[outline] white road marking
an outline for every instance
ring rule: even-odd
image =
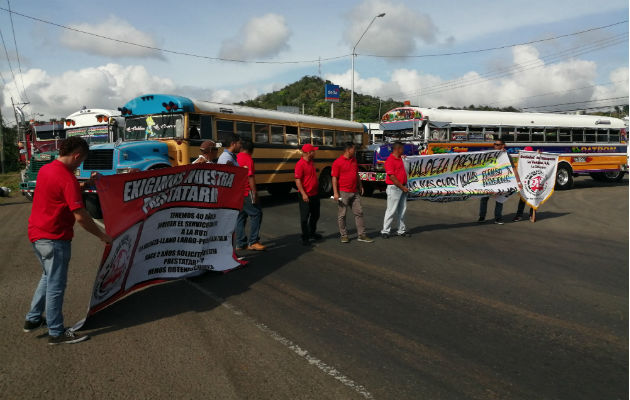
[[[316,367],[328,375],[339,381],[346,386],[354,390],[366,399],[373,399],[373,397],[365,387],[356,383],[351,379],[342,374],[339,370],[325,363],[319,359],[309,354],[309,352],[268,327],[264,324],[247,315],[221,297],[193,282],[186,280],[186,282],[213,300],[229,310],[235,315],[243,318],[271,337],[273,339],[282,344],[299,356],[303,358],[311,365]]]

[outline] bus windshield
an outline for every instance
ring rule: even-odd
[[[183,114],[166,114],[164,115],[154,115],[126,118],[125,135],[125,140],[136,140],[157,139],[183,137]]]
[[[109,133],[107,125],[102,125],[100,126],[85,127],[77,128],[67,129],[66,133],[66,137],[79,136],[85,139],[89,145],[105,143],[109,142]]]

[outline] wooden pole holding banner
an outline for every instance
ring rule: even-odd
[[[330,118],[334,118],[334,104],[335,103],[331,102]]]

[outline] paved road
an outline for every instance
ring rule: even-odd
[[[0,398],[172,398],[269,399],[620,399],[628,396],[628,181],[613,187],[581,178],[573,191],[558,192],[540,209],[538,223],[521,222],[498,225],[476,223],[477,200],[449,204],[409,203],[407,220],[412,238],[377,239],[375,243],[338,243],[333,201],[323,200],[321,230],[327,240],[307,249],[298,243],[296,202],[277,202],[265,197],[264,242],[270,245],[269,252],[244,254],[252,261],[249,267],[223,275],[213,274],[154,287],[132,295],[93,317],[86,327],[93,339],[77,345],[47,346],[44,332],[25,334],[20,330],[39,272],[25,233],[30,205],[17,199],[0,203],[0,361]],[[102,246],[77,226],[64,312],[69,324],[84,317]],[[369,233],[376,236],[384,211],[384,200],[380,196],[363,199]],[[511,220],[517,201],[511,198],[505,206],[505,218]]]

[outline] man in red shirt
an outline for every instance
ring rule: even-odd
[[[313,161],[317,148],[309,144],[305,144],[302,148],[302,156],[295,166],[295,178],[296,186],[299,192],[298,201],[299,205],[303,245],[309,245],[309,239],[319,240],[322,239],[322,235],[316,233],[316,225],[320,215],[320,201],[318,195],[318,181],[315,167]]]
[[[332,163],[332,180],[334,199],[338,205],[338,224],[342,243],[349,243],[346,226],[346,219],[347,209],[351,208],[355,218],[358,236],[358,241],[370,243],[374,241],[366,235],[363,219],[363,213],[359,193],[363,195],[363,190],[362,183],[358,176],[358,165],[355,157],[355,146],[351,141],[344,144],[344,153]]]
[[[237,162],[240,167],[247,168],[248,174],[244,196],[243,208],[239,213],[237,220],[236,231],[237,250],[246,249],[260,251],[265,250],[265,246],[260,243],[259,232],[263,214],[259,201],[256,188],[254,162],[252,157],[254,149],[253,143],[248,140],[244,140],[241,146],[241,150],[237,155]],[[246,226],[248,215],[250,218],[250,233],[248,241],[246,231]]]
[[[31,214],[28,223],[28,236],[43,269],[42,275],[33,297],[30,310],[26,316],[24,331],[29,332],[41,326],[48,325],[49,337],[49,344],[76,343],[87,339],[88,335],[80,335],[64,327],[62,311],[64,293],[66,287],[68,266],[71,252],[71,240],[73,236],[73,226],[76,220],[85,230],[100,238],[104,243],[111,243],[113,239],[96,225],[84,207],[81,191],[73,172],[88,156],[88,143],[80,137],[72,137],[61,141],[58,159],[42,167],[38,173]],[[47,321],[42,317],[45,310]]]
[[[389,238],[392,224],[395,215],[397,216],[398,236],[405,237],[412,236],[406,232],[406,227],[404,223],[404,216],[406,209],[407,194],[409,190],[406,186],[407,180],[407,175],[402,158],[404,147],[403,143],[399,142],[395,142],[392,148],[392,152],[386,161],[385,166],[387,190],[386,188],[387,198],[387,207],[384,220],[383,228],[381,234],[384,239]]]

